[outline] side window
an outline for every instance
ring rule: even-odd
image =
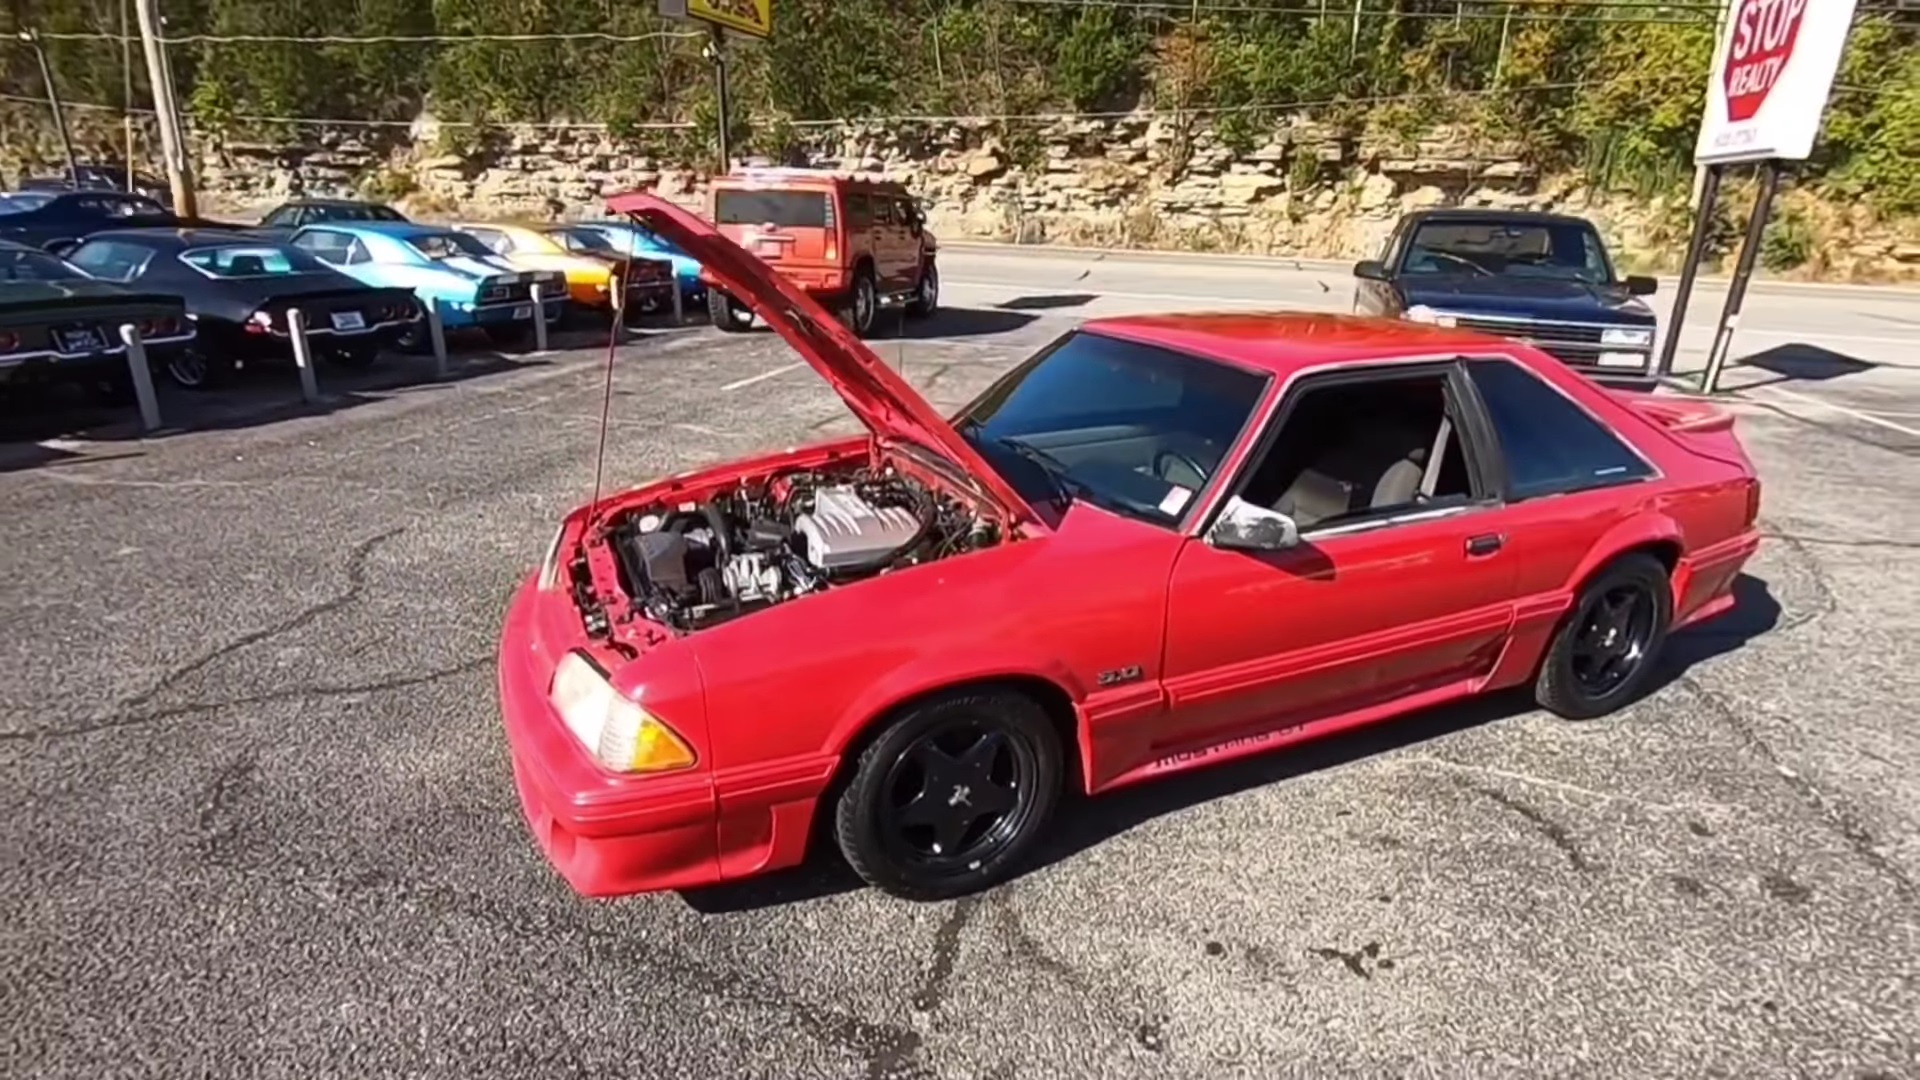
[[[909,228],[919,228],[922,219],[918,208],[911,198],[902,196],[895,198],[896,220],[902,225]]]
[[[848,228],[856,230],[868,228],[876,221],[873,202],[870,196],[864,193],[849,192],[845,196],[845,202]]]
[[[873,208],[874,220],[877,225],[892,227],[898,223],[895,207],[892,199],[885,196],[871,196],[871,201]]]
[[[1329,529],[1364,523],[1385,523],[1408,513],[1469,506],[1477,494],[1463,441],[1456,432],[1447,371],[1430,369],[1357,379],[1305,384],[1280,414],[1280,423],[1240,495],[1247,501],[1291,516],[1302,530]]]
[[[121,282],[131,281],[145,266],[152,254],[147,249],[113,241],[96,240],[84,243],[67,257],[67,261],[93,277],[108,281]]]
[[[1400,252],[1408,230],[1407,223],[1403,220],[1390,232],[1380,252],[1379,259],[1384,266],[1391,272]]]
[[[371,261],[371,257],[364,243],[357,238],[352,241],[344,261],[348,264],[366,263]]]
[[[1471,377],[1484,402],[1505,456],[1511,497],[1515,500],[1575,492],[1640,480],[1653,475],[1652,467],[1608,428],[1563,394],[1518,364],[1505,360],[1474,360],[1469,367]]]
[[[281,207],[268,214],[262,222],[262,226],[275,228],[286,227],[296,227],[298,223],[295,217],[295,212],[292,208]]]
[[[494,230],[482,228],[470,228],[462,230],[496,254],[505,254],[511,251],[513,246],[509,237],[505,234]]]

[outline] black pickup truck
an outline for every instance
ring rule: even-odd
[[[1654,293],[1657,283],[1650,277],[1618,277],[1599,231],[1586,219],[1545,213],[1471,209],[1417,211],[1403,216],[1390,235],[1379,259],[1357,263],[1354,311],[1485,331],[1531,344],[1596,380],[1612,384],[1647,384],[1653,380],[1652,357],[1658,319],[1641,297]]]

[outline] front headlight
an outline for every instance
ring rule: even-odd
[[[1651,345],[1653,334],[1650,329],[1621,327],[1604,330],[1601,337],[1601,344],[1609,346],[1627,346],[1643,347]]]
[[[1445,314],[1425,305],[1414,305],[1405,311],[1404,318],[1409,321],[1446,327],[1456,327],[1456,317],[1450,314]]]
[[[550,691],[550,700],[568,727],[603,767],[616,772],[652,773],[682,770],[696,763],[692,749],[664,723],[618,693],[598,667],[581,654],[570,652],[557,665]]]

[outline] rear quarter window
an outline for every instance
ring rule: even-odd
[[[1515,362],[1503,360],[1475,360],[1468,365],[1471,378],[1484,403],[1502,449],[1507,468],[1510,498],[1517,500],[1583,491],[1646,479],[1654,474],[1653,468],[1619,436],[1559,391]]]
[[[829,196],[822,192],[795,192],[724,190],[716,193],[714,221],[720,225],[773,225],[785,228],[826,228],[832,225]]]

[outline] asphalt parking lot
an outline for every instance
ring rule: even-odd
[[[463,359],[446,383],[397,369],[328,382],[323,408],[300,407],[292,376],[262,378],[219,401],[166,400],[182,431],[151,439],[84,415],[7,417],[1,447],[0,829],[4,1075],[27,1077],[810,1077],[1735,1076],[1920,1077],[1920,416],[1920,294],[1757,291],[1734,371],[1740,428],[1763,473],[1768,533],[1733,616],[1675,640],[1660,690],[1620,718],[1574,726],[1501,700],[1068,808],[1041,868],[983,897],[916,907],[858,889],[826,864],[724,892],[585,903],[549,872],[527,836],[513,794],[491,681],[494,638],[508,589],[539,557],[558,515],[588,496],[606,371],[599,349]],[[941,406],[958,406],[1026,352],[1090,313],[1278,303],[1341,309],[1345,282],[1313,271],[1141,259],[954,251],[945,266],[947,312],[878,346]],[[836,397],[770,334],[727,337],[702,327],[641,333],[614,363],[607,478],[616,484],[853,428]],[[1683,366],[1697,365],[1704,337],[1683,336]]]

